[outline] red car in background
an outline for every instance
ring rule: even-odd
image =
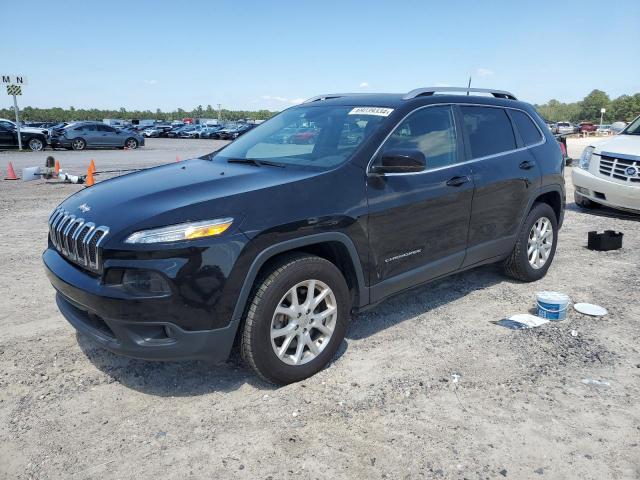
[[[578,129],[578,133],[596,132],[598,126],[591,122],[581,122],[579,125]]]
[[[289,143],[296,144],[314,144],[319,133],[319,131],[311,128],[306,128],[308,129],[303,129],[299,130],[289,138]]]

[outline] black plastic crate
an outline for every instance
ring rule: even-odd
[[[588,232],[588,248],[592,250],[602,251],[606,251],[620,249],[622,246],[623,232],[616,232],[612,230],[606,230],[602,233],[597,233],[597,231],[592,231]]]

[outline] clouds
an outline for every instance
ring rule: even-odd
[[[481,67],[476,69],[475,75],[479,77],[485,77],[494,75],[494,73],[492,70],[485,68]]]
[[[153,79],[149,80],[144,80],[144,83],[147,85],[155,85],[159,83],[157,80]]]
[[[369,87],[369,83],[365,81],[360,83],[359,88],[365,88]]]
[[[291,99],[284,97],[278,96],[264,95],[263,94],[262,99],[278,103],[295,105],[301,103],[305,100],[302,98],[295,98]]]

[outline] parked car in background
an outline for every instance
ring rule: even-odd
[[[119,130],[113,127],[100,122],[77,122],[68,125],[62,131],[51,138],[51,145],[54,147],[59,147],[76,150],[83,150],[86,148],[109,147],[114,148],[125,148],[134,149],[144,145],[145,141],[143,136],[136,132],[124,129]]]
[[[21,128],[20,138],[21,138],[23,148],[27,148],[33,151],[42,151],[47,145],[47,135],[41,131],[30,131],[28,128],[26,131]],[[9,148],[18,148],[19,146],[17,128],[13,125],[2,122],[0,122],[0,149]]]
[[[600,204],[640,213],[640,115],[619,134],[598,143],[585,148],[579,162],[579,168],[574,168],[572,172],[572,178],[575,189],[574,199],[576,204],[585,208],[592,208]]]
[[[181,139],[182,138],[201,138],[201,135],[203,131],[207,128],[207,126],[203,124],[195,124],[197,125],[193,125],[191,129],[185,130],[180,134]]]
[[[622,121],[618,121],[611,124],[610,128],[613,134],[617,134],[621,132],[627,127],[627,123]]]
[[[574,128],[572,124],[570,122],[562,121],[563,122],[558,122],[556,123],[555,132],[553,133],[562,134],[570,134],[574,133]]]
[[[591,122],[581,122],[579,125],[578,129],[578,133],[585,133],[596,132],[598,126]]]
[[[244,124],[238,124],[232,127],[226,128],[221,130],[216,134],[218,139],[229,140],[233,140],[237,138],[257,126],[254,124]]]
[[[158,128],[154,127],[149,127],[147,128],[141,132],[144,137],[147,138],[155,138],[159,137],[162,132],[162,130]]]
[[[214,133],[215,134],[224,128],[224,127],[220,125],[215,125],[217,126],[208,126],[202,130],[200,134],[200,138],[206,139],[209,138],[213,138]]]
[[[319,133],[319,130],[312,128],[301,128],[289,138],[289,143],[296,144],[314,144]]]
[[[20,131],[24,133],[38,133],[42,134],[46,136],[50,133],[48,131],[46,128],[34,127],[24,126],[20,125]],[[0,118],[0,125],[4,126],[10,129],[17,129],[16,123],[13,121],[8,119]]]
[[[610,124],[601,124],[603,125],[598,125],[597,128],[596,133],[598,134],[605,135],[609,135],[612,133],[611,126]]]
[[[180,134],[184,129],[189,128],[190,128],[190,125],[187,125],[181,124],[176,126],[175,126],[168,132],[167,133],[167,137],[170,138],[178,138]]]

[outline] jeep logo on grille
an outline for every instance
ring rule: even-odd
[[[78,207],[78,209],[84,213],[85,213],[91,210],[90,206],[88,206],[85,202]]]
[[[626,174],[631,177],[635,176],[637,173],[637,168],[635,167],[628,167],[626,170]]]

